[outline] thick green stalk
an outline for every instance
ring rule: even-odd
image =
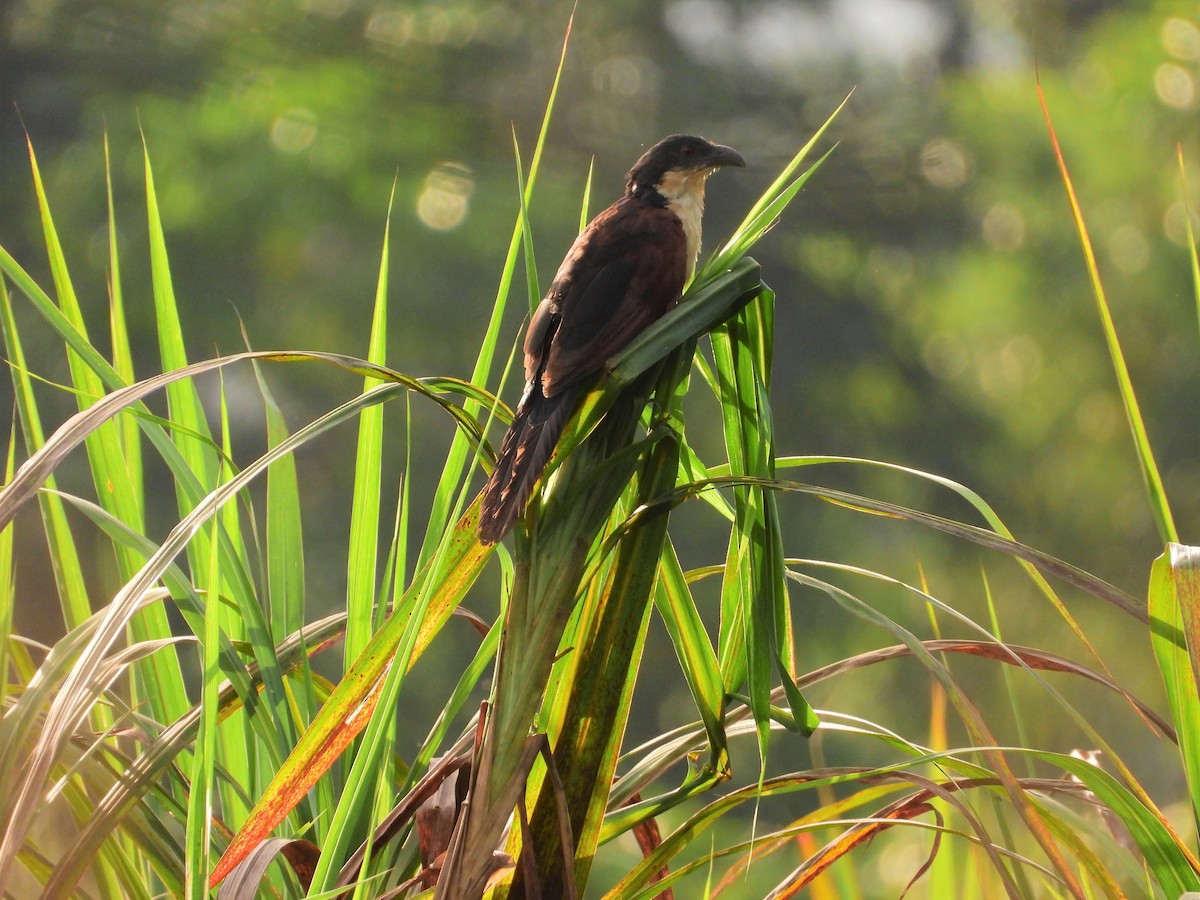
[[[588,393],[564,434],[555,457],[564,457],[541,508],[529,514],[530,532],[517,531],[513,586],[500,653],[495,687],[465,818],[456,831],[438,887],[438,897],[479,897],[493,864],[493,856],[528,774],[519,768],[529,758],[529,739],[571,610],[584,588],[599,550],[598,541],[614,506],[634,475],[645,446],[631,446],[651,387],[659,378],[661,360],[682,347],[692,347],[697,338],[762,290],[757,264],[748,259],[704,285],[611,361],[601,388]],[[677,451],[672,475],[679,468]]]
[[[617,560],[604,591],[605,597],[581,645],[560,734],[555,738],[554,761],[564,785],[575,863],[575,883],[582,888],[589,874],[627,721],[632,691],[645,638],[654,587],[666,534],[668,515],[666,510],[643,518],[618,543]],[[538,796],[531,820],[532,844],[543,896],[565,895],[558,800],[552,791],[542,789]],[[656,442],[639,472],[638,505],[667,494],[675,486],[681,445],[672,433]],[[663,421],[677,411],[680,385],[685,384],[696,345],[693,340],[675,352],[664,367],[655,392]],[[528,894],[523,872],[519,872],[509,897],[520,898]]]
[[[616,452],[629,445],[645,402],[645,392],[638,384],[624,392],[593,434],[568,457],[559,470],[550,495],[528,538],[518,534],[513,591],[499,657],[497,679],[467,815],[438,889],[440,897],[479,897],[499,838],[528,773],[520,771],[533,721],[540,705],[562,633],[578,593],[596,542],[611,510],[632,476],[637,454]]]

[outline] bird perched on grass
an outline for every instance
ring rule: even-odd
[[[706,180],[718,167],[746,165],[740,153],[694,135],[672,135],[647,150],[629,171],[624,195],[596,217],[577,238],[559,268],[549,290],[532,317],[524,342],[526,384],[512,423],[503,440],[493,473],[484,487],[478,533],[484,544],[500,542],[520,517],[566,423],[589,380],[630,341],[677,303],[699,253]]]

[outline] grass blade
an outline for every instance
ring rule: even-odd
[[[832,150],[827,152],[801,175],[790,182],[791,178],[848,102],[854,92],[850,92],[830,115],[809,140],[796,154],[771,185],[761,196],[724,246],[706,263],[698,274],[696,280],[701,282],[731,266],[753,246],[791,202],[808,179],[824,161]]]
[[[1163,543],[1178,542],[1178,536],[1165,491],[1121,348],[1100,277],[1095,256],[1083,216],[1053,124],[1040,82],[1036,87],[1055,155],[1079,236],[1089,277],[1114,371],[1130,428],[1153,515]]]
[[[560,720],[561,728],[555,736],[554,757],[563,782],[572,837],[575,884],[587,884],[630,711],[630,704],[648,627],[651,601],[666,538],[667,516],[646,519],[639,530],[627,534],[618,547],[609,576],[586,580],[602,597],[581,615],[579,640],[572,661],[570,682],[545,696],[541,721]],[[551,895],[563,894],[568,881],[564,869],[558,798],[542,786],[531,818],[532,848],[541,885]],[[679,444],[672,433],[654,444],[639,474],[639,502],[653,498],[674,485],[679,466]],[[690,342],[677,350],[664,366],[654,393],[663,407],[663,421],[678,413],[679,392],[696,346]]]
[[[517,259],[523,242],[525,216],[519,211],[512,233],[494,303],[470,380],[472,384],[488,384]],[[457,434],[448,453],[430,514],[417,566],[421,568],[434,553],[449,521],[455,487],[464,477],[468,447]],[[547,135],[565,64],[574,18],[574,9],[566,26],[557,66],[525,184],[523,206],[526,211],[532,200]],[[478,416],[482,408],[495,409],[497,402],[480,405],[468,400],[464,409],[470,416]]]
[[[186,820],[185,889],[187,900],[202,900],[208,896],[207,886],[214,807],[214,779],[217,749],[217,719],[221,675],[218,650],[221,634],[218,596],[212,591],[206,596],[202,650],[201,713],[199,731],[194,751],[191,783]],[[207,584],[220,584],[217,529],[220,521],[213,519],[213,537],[209,545],[209,566]]]
[[[0,709],[7,709],[10,686],[9,645],[12,629],[16,598],[15,587],[15,572],[13,556],[13,546],[14,528],[10,526],[0,531]],[[17,434],[14,426],[10,433],[5,464],[5,481],[10,480],[14,472]],[[7,307],[6,288],[0,278],[0,303]]]
[[[426,566],[382,628],[378,630],[318,714],[254,808],[246,823],[228,846],[211,877],[210,884],[216,885],[259,841],[275,827],[352,740],[365,727],[381,695],[395,655],[418,603],[427,608],[427,615],[413,619],[418,623],[414,639],[412,661],[416,660],[474,580],[489,554],[474,537],[474,528],[479,510],[476,503],[456,527],[439,573]]]
[[[1155,560],[1151,572],[1148,600],[1151,621],[1161,626],[1150,630],[1152,645],[1164,683],[1173,721],[1178,729],[1180,754],[1194,810],[1200,809],[1200,679],[1200,549],[1177,544],[1169,544],[1166,552]],[[1163,632],[1176,630],[1185,636],[1185,645],[1181,646],[1165,637]]]
[[[690,691],[695,701],[710,742],[709,768],[715,773],[725,774],[728,767],[728,751],[724,726],[725,702],[726,693],[717,656],[700,617],[673,546],[667,541],[660,564],[655,600],[659,616],[670,636]]]
[[[104,139],[105,169],[109,242],[109,267],[110,331],[114,370],[126,384],[136,381],[129,333],[126,320],[122,284],[108,141],[106,134]],[[131,492],[134,509],[144,509],[141,442],[138,424],[130,415],[120,420],[120,448],[128,475],[128,488]]]
[[[1014,750],[1051,763],[1073,775],[1085,784],[1104,806],[1118,815],[1136,843],[1158,884],[1168,897],[1179,897],[1190,891],[1200,890],[1200,877],[1188,858],[1189,854],[1179,843],[1178,837],[1165,827],[1163,822],[1112,776],[1092,763],[1069,755],[1029,750]]]
[[[94,405],[72,417],[57,429],[50,439],[21,465],[14,477],[0,493],[0,527],[6,526],[23,504],[36,495],[40,486],[46,482],[63,458],[76,448],[98,425],[149,395],[174,382],[204,374],[242,361],[269,360],[284,362],[317,361],[328,363],[358,374],[375,373],[383,380],[424,396],[443,408],[474,442],[479,440],[479,422],[441,395],[449,391],[475,400],[490,396],[473,385],[450,378],[417,379],[346,355],[312,351],[248,351],[191,364],[184,368],[149,378],[108,394]]]
[[[360,418],[355,466],[347,568],[347,629],[344,657],[346,668],[350,667],[366,645],[372,631],[376,593],[383,442],[383,407],[374,406],[365,410]],[[387,329],[387,289],[391,208],[395,189],[394,184],[385,225],[367,359],[381,367],[386,361]],[[369,375],[364,381],[364,394],[382,382]]]

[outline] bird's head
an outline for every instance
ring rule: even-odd
[[[745,167],[745,160],[738,152],[729,147],[713,143],[701,137],[692,135],[672,135],[660,141],[645,152],[628,173],[627,192],[642,197],[653,191],[669,203],[685,192],[693,192],[703,198],[704,181],[718,168],[724,166]]]

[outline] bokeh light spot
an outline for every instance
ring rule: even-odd
[[[409,40],[410,26],[410,14],[403,10],[389,7],[376,10],[368,19],[364,29],[364,34],[367,40],[378,48],[391,49],[402,47]]]
[[[270,132],[270,140],[277,149],[287,153],[299,153],[311,147],[318,135],[318,118],[312,110],[302,107],[296,107],[288,110],[274,120]]]
[[[964,374],[969,364],[969,355],[966,345],[957,335],[949,332],[939,332],[928,338],[922,350],[922,358],[927,369],[938,378],[949,381],[956,380]]]
[[[1180,65],[1168,62],[1160,64],[1155,73],[1155,90],[1158,97],[1164,104],[1179,109],[1190,109],[1195,106],[1196,94],[1196,86],[1193,76]]]
[[[460,225],[466,216],[474,186],[474,181],[470,168],[460,163],[444,162],[435,167],[426,177],[423,189],[417,200],[416,209],[419,220],[429,228],[439,231],[448,231]]]
[[[1200,60],[1200,30],[1194,22],[1178,17],[1169,17],[1164,23],[1161,35],[1164,48],[1171,55],[1179,59],[1188,60]]]
[[[684,44],[701,53],[719,54],[730,43],[731,37],[736,31],[736,20],[730,6],[721,0],[677,0],[665,6],[664,19],[667,26]]]
[[[960,187],[969,179],[971,163],[965,150],[957,143],[945,137],[937,137],[924,144],[920,154],[921,175],[933,186],[942,189],[952,189]]]
[[[422,6],[411,20],[411,35],[412,39],[426,44],[437,45],[445,43],[450,35],[451,25],[451,18],[446,10],[433,6]]]
[[[1150,262],[1150,244],[1142,230],[1130,224],[1119,226],[1107,239],[1107,249],[1117,269],[1126,274],[1136,274],[1142,272]]]
[[[1190,216],[1193,233],[1200,233],[1200,223],[1197,219],[1196,214],[1188,210],[1181,201],[1176,201],[1169,206],[1163,217],[1163,231],[1167,238],[1178,246],[1189,247],[1188,220]]]
[[[642,66],[634,59],[619,56],[602,61],[594,67],[592,75],[593,85],[597,91],[625,97],[632,97],[642,92],[643,88]]]
[[[1023,245],[1026,234],[1026,226],[1025,219],[1020,210],[1011,204],[1000,202],[990,207],[984,215],[981,224],[982,235],[986,244],[993,249],[1000,251],[1014,251]]]
[[[854,273],[859,263],[858,254],[853,243],[843,235],[830,234],[808,236],[801,244],[800,252],[806,267],[813,277],[825,286],[830,287],[847,283]]]

